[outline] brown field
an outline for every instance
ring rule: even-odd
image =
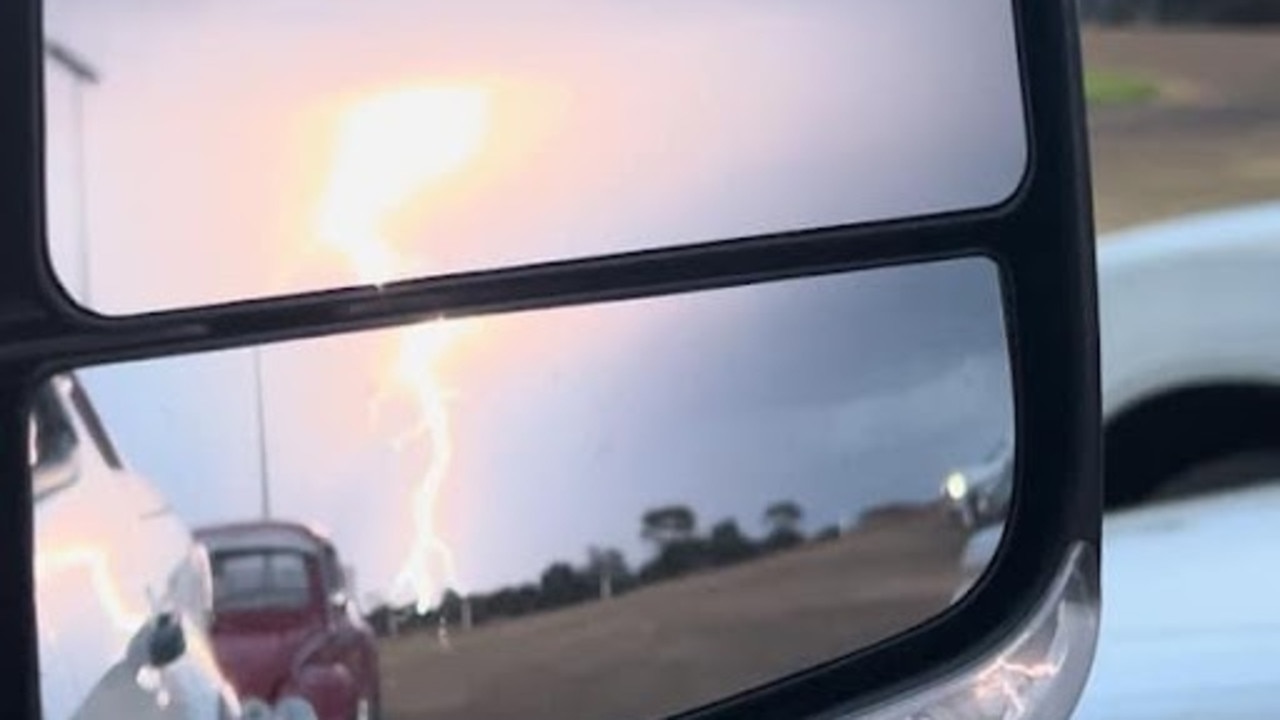
[[[445,652],[431,634],[420,634],[384,642],[382,657],[389,720],[521,720],[544,718],[596,720],[651,717],[684,709],[861,647],[925,620],[945,607],[959,580],[955,561],[961,545],[959,531],[939,514],[930,513],[855,531],[834,542],[802,548],[743,565],[655,585],[608,601],[595,602],[537,616],[483,626],[451,637],[451,650]]]
[[[1101,232],[1184,213],[1265,200],[1280,200],[1280,30],[1264,31],[1090,31],[1085,33],[1085,61],[1087,68],[1130,74],[1156,83],[1161,97],[1151,103],[1098,108],[1091,112],[1091,147],[1093,160],[1096,222]]]

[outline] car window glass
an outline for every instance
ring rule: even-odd
[[[213,562],[214,588],[214,605],[217,612],[256,610],[299,609],[306,607],[311,599],[306,558],[296,552],[263,552],[226,554],[215,557]]]

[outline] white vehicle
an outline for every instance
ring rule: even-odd
[[[34,507],[36,594],[43,717],[49,720],[116,720],[121,719],[221,720],[240,717],[239,702],[216,664],[206,635],[211,609],[211,578],[205,553],[147,480],[127,470],[101,425],[83,388],[70,375],[54,377],[35,392],[30,425]]]
[[[1193,216],[1113,235],[1100,241],[1098,258],[1107,504],[1102,547],[1103,617],[1095,664],[1076,719],[1271,718],[1280,713],[1280,667],[1271,661],[1280,647],[1280,585],[1272,568],[1280,542],[1280,487],[1265,482],[1280,478],[1280,203]],[[999,541],[1000,525],[973,534],[963,556],[971,581],[985,567]]]
[[[127,470],[79,383],[70,375],[55,377],[37,391],[31,418],[31,470],[34,502],[36,590],[41,701],[45,720],[230,720],[234,718],[315,720],[314,709],[302,699],[286,697],[275,707],[243,707],[215,658],[208,634],[212,617],[212,580],[207,553],[148,480]],[[70,49],[52,41],[46,43],[47,132],[52,140],[46,148],[50,186],[49,231],[51,235],[73,235],[82,219],[84,198],[78,193],[80,110],[84,88],[97,82],[97,71]],[[87,269],[79,265],[75,282],[87,294]],[[75,243],[53,243],[53,247],[77,249]]]

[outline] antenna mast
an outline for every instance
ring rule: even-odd
[[[256,413],[258,433],[258,449],[261,505],[261,512],[263,520],[271,518],[271,500],[265,407],[261,347],[253,347],[251,353],[253,362],[254,376]]]

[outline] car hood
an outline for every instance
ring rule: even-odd
[[[1104,521],[1102,573],[1103,600],[1101,630],[1094,668],[1075,717],[1079,720],[1119,719],[1228,718],[1272,717],[1280,702],[1280,665],[1274,662],[1280,639],[1280,575],[1274,571],[1274,560],[1280,537],[1280,487],[1272,486],[1223,493],[1108,516]]]

